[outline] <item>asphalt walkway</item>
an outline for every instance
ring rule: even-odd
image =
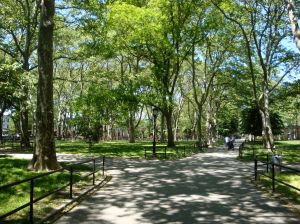
[[[112,180],[103,188],[87,199],[56,222],[58,224],[93,224],[97,223],[110,224],[173,223],[186,223],[190,224],[197,223],[294,223],[300,223],[299,217],[277,202],[266,195],[258,191],[250,181],[249,171],[250,167],[236,160],[237,152],[231,152],[224,152],[203,153],[178,161],[170,161],[118,159],[109,159],[107,165],[108,173],[113,176]]]

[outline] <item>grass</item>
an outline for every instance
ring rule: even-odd
[[[5,157],[0,157],[0,185],[2,186],[6,184],[35,176],[44,172],[35,172],[27,171],[28,160],[16,159]],[[26,182],[19,185],[5,189],[0,191],[0,216],[23,205],[29,202],[30,188],[30,182]],[[51,191],[55,190],[69,183],[70,175],[68,171],[65,171],[52,174],[35,180],[34,183],[34,198],[40,197]],[[40,218],[44,217],[48,212],[63,202],[68,196],[68,187],[64,191],[60,192],[59,197],[56,197],[59,195],[52,195],[34,204],[35,217]],[[91,182],[88,177],[82,179],[82,175],[87,173],[87,171],[91,172],[91,167],[82,164],[75,167],[76,172],[73,176],[74,183],[77,182],[74,188],[82,188],[88,181]],[[28,223],[28,207],[15,214],[7,218],[9,223]],[[61,163],[63,167],[67,166],[69,164]]]
[[[57,141],[56,144],[57,153],[64,153],[84,155],[93,156],[105,156],[116,157],[139,158],[144,158],[145,148],[150,152],[152,148],[152,142],[146,142],[128,143],[128,141],[121,141],[101,142],[95,144],[90,148],[88,143],[83,141],[73,141],[75,142],[67,141]],[[177,148],[183,148],[183,146],[186,146],[186,153],[188,154],[192,153],[193,149],[193,142],[188,141],[186,142],[177,142]],[[168,148],[167,152],[170,157],[175,158],[182,157],[182,150],[175,151],[177,150],[174,148]],[[157,153],[164,153],[164,148],[165,144],[157,144]],[[179,155],[173,155],[177,153]]]
[[[277,182],[275,182],[275,192],[286,198],[292,202],[298,204],[300,204],[300,194],[299,196],[300,191],[297,190]],[[275,177],[278,181],[284,182],[290,185],[300,189],[300,178],[299,174],[285,173],[277,173]],[[260,183],[268,189],[271,190],[272,188],[272,183],[271,179],[264,176],[260,176],[259,179],[259,183]],[[267,174],[270,176],[271,174],[272,173]]]
[[[300,164],[300,160],[299,156],[300,150],[300,140],[295,140],[293,141],[276,141],[275,144],[276,148],[275,153],[282,155],[283,164]],[[242,161],[253,161],[253,155],[259,156],[257,158],[262,160],[266,161],[266,156],[269,152],[263,148],[261,142],[257,142],[253,143],[247,143],[247,144],[243,153]],[[275,191],[284,197],[297,204],[300,204],[300,191],[296,190],[278,182],[276,182]],[[281,172],[279,173],[275,173],[275,178],[279,181],[284,182],[290,185],[300,189],[300,173]],[[265,177],[261,175],[258,181],[270,190],[272,187],[272,183],[270,178]],[[267,175],[271,175],[270,173]]]
[[[276,148],[275,153],[281,155],[285,163],[300,163],[300,159],[299,155],[300,151],[300,140],[296,140],[292,141],[276,141],[275,144]],[[259,157],[266,157],[266,154],[271,153],[267,151],[267,150],[263,148],[263,146],[262,142],[249,142],[251,143],[247,143],[245,148],[243,151],[243,155],[240,159],[244,161],[253,161],[253,155],[255,155]]]

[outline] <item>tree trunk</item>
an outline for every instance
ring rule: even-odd
[[[107,136],[109,141],[113,140],[112,139],[112,125],[110,120],[110,123],[107,128]]]
[[[22,88],[23,93],[24,91],[24,96],[21,101],[20,104],[20,125],[21,143],[21,147],[28,148],[30,148],[30,143],[28,129],[29,131],[29,126],[28,122],[29,122],[28,116],[29,118],[29,113],[27,101],[29,97],[29,91],[27,86],[26,86]],[[24,71],[29,72],[29,53],[30,52],[26,51],[23,56],[23,62],[24,60],[22,67]]]
[[[57,140],[61,140],[62,138],[62,128],[63,118],[62,109],[59,113],[59,115],[57,125]]]
[[[173,132],[172,117],[172,109],[168,109],[166,113],[165,114],[166,122],[167,126],[168,140],[168,147],[174,147],[175,145]]]
[[[290,21],[292,33],[294,37],[295,42],[298,49],[300,50],[300,32],[298,22],[296,15],[295,5],[294,0],[285,0],[287,5],[288,12],[288,16]]]
[[[214,145],[213,144],[213,132],[212,127],[213,129],[212,120],[212,112],[210,103],[208,103],[208,107],[206,113],[206,136],[207,144],[210,146]]]
[[[202,143],[202,108],[198,107],[197,120],[197,137],[198,147],[201,147]]]
[[[272,130],[270,119],[269,104],[269,94],[266,87],[264,87],[263,100],[263,108],[260,108],[260,112],[262,120],[262,134],[264,141],[264,146],[268,149],[272,150],[274,146],[274,139],[273,135]]]
[[[262,134],[264,145],[264,147],[270,150],[272,150],[274,145],[274,140],[271,126],[270,121],[269,112],[264,111],[261,111],[262,123]]]
[[[129,132],[129,143],[135,143],[135,130],[134,119],[135,121],[134,117],[134,113],[131,109],[129,112],[128,130]]]
[[[3,130],[3,126],[2,128],[3,124],[3,111],[0,111],[0,144],[2,144],[3,138],[2,139]]]
[[[54,24],[53,20],[54,14],[54,0],[45,0],[41,2],[41,9],[38,44],[38,65],[39,77],[37,91],[37,99],[36,122],[37,122],[36,145],[35,151],[31,162],[28,168],[35,170],[54,170],[60,168],[56,155],[54,137],[54,125],[53,102],[53,34]]]
[[[65,108],[61,108],[63,109],[60,109],[58,120],[57,129],[57,139],[60,140],[61,140],[64,134],[63,135],[64,126],[65,112]]]
[[[161,123],[160,127],[161,131],[160,141],[161,143],[165,142],[165,134],[164,130],[165,126],[165,117],[163,113],[161,113]]]
[[[21,102],[20,108],[21,106],[20,115],[20,122],[21,146],[24,148],[30,148],[29,131],[28,133],[29,128],[28,123],[28,113],[29,115],[28,109],[25,102]]]
[[[63,115],[62,127],[63,129],[63,137],[65,140],[68,136],[68,129],[66,121],[67,121],[67,116],[66,118],[67,115],[66,110]]]

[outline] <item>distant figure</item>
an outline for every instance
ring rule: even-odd
[[[233,151],[234,149],[234,144],[235,138],[236,137],[232,136],[229,142],[229,145],[228,150],[232,149]]]
[[[225,138],[225,144],[227,147],[229,151],[230,139],[227,135]]]

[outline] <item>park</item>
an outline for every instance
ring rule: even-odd
[[[100,0],[0,0],[0,223],[54,223],[58,224],[81,223],[300,223],[300,63],[300,30],[297,17],[300,6],[299,1],[225,0],[120,0],[116,1]]]

